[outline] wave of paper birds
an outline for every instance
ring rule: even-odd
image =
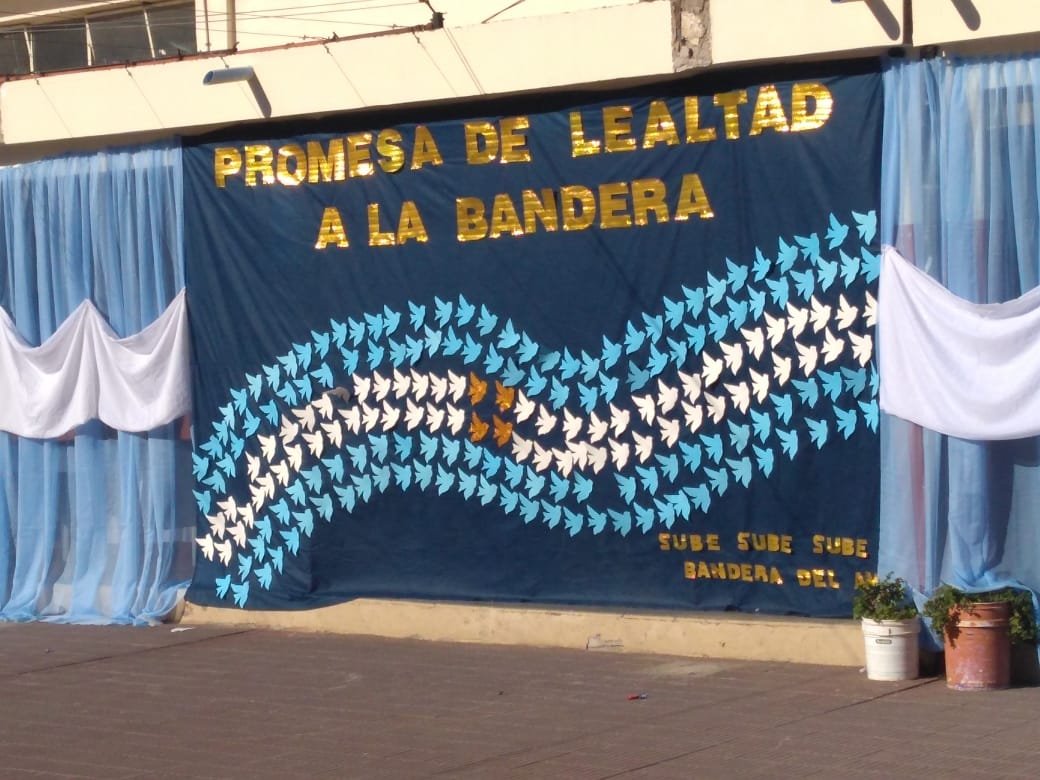
[[[318,522],[331,522],[388,490],[453,493],[529,523],[542,523],[571,535],[649,533],[709,511],[714,496],[772,474],[777,457],[795,458],[801,447],[823,448],[832,437],[850,438],[859,428],[876,433],[878,376],[872,360],[879,256],[869,250],[876,233],[876,213],[851,213],[857,234],[831,213],[826,234],[778,240],[776,257],[759,250],[748,265],[725,259],[726,273],[662,298],[660,308],[635,317],[594,352],[538,344],[514,322],[464,298],[409,302],[407,312],[388,308],[337,321],[242,378],[206,439],[198,439],[193,455],[200,533],[195,542],[207,560],[219,562],[229,573],[215,579],[216,594],[244,608],[252,585],[267,589]],[[824,305],[817,296],[838,286],[837,305]],[[426,362],[445,368],[423,370]]]

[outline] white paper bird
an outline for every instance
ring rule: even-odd
[[[442,426],[445,416],[445,408],[434,406],[434,402],[427,404],[427,426],[430,432],[436,432]]]
[[[870,361],[873,349],[872,338],[869,334],[860,336],[849,330],[849,335],[851,342],[853,355],[859,362],[861,366],[866,366]]]
[[[362,421],[366,432],[370,432],[375,428],[379,421],[380,415],[378,407],[370,407],[365,404],[361,404]]]
[[[246,454],[247,468],[247,473],[250,481],[255,481],[259,475],[262,462],[259,457],[247,452]]]
[[[702,382],[700,374],[689,374],[679,371],[678,374],[683,390],[684,396],[691,402],[696,401],[700,395],[702,386]]]
[[[518,391],[516,404],[514,409],[516,422],[524,422],[534,414],[536,409],[536,403],[528,399],[522,391]]]
[[[838,358],[844,349],[845,343],[843,339],[835,337],[828,328],[824,332],[824,342],[822,348],[822,353],[825,364],[829,364]]]
[[[782,317],[776,319],[766,311],[765,316],[767,324],[767,329],[770,345],[774,348],[778,346],[782,341],[786,333],[787,327],[786,319]]]
[[[360,410],[357,406],[353,406],[347,409],[340,409],[340,414],[347,426],[348,430],[355,434],[360,431],[361,421],[361,415]]]
[[[608,458],[608,451],[606,447],[595,447],[589,446],[587,449],[589,457],[589,465],[593,472],[598,474],[605,466]]]
[[[287,486],[289,481],[290,471],[289,466],[286,461],[281,461],[278,463],[272,464],[271,469],[272,474],[281,486]]]
[[[316,423],[316,418],[314,410],[309,404],[301,409],[292,409],[294,415],[300,422],[306,431],[312,431]]]
[[[818,360],[818,351],[816,345],[805,345],[796,342],[796,346],[798,353],[798,363],[804,374],[807,377],[815,371]]]
[[[725,363],[732,373],[736,374],[742,366],[744,352],[742,343],[736,343],[732,345],[720,342],[720,346],[723,352]]]
[[[268,462],[273,461],[276,451],[277,440],[275,436],[271,436],[259,435],[258,437],[261,447],[261,452]]]
[[[465,376],[459,376],[448,370],[448,377],[449,393],[455,402],[459,402],[466,393],[467,385],[467,381]]]
[[[658,381],[658,392],[657,399],[658,405],[662,414],[667,414],[673,409],[678,401],[679,393],[678,388],[674,388],[667,385],[660,378]]]
[[[760,358],[764,350],[765,340],[765,334],[762,328],[747,328],[741,329],[741,333],[744,337],[748,351],[756,360]]]
[[[726,401],[724,396],[715,396],[705,392],[704,397],[706,403],[708,415],[716,425],[721,422],[725,415],[726,407]]]
[[[245,526],[241,523],[236,523],[228,528],[228,532],[231,537],[239,548],[245,547],[247,534]]]
[[[226,518],[223,512],[219,512],[215,515],[206,515],[206,518],[209,523],[211,530],[211,534],[220,539],[224,538],[226,530]]]
[[[703,387],[711,387],[719,378],[724,368],[724,360],[714,358],[705,352],[701,354],[703,363],[701,374],[703,381]]]
[[[591,442],[597,442],[603,439],[609,430],[609,422],[599,419],[595,412],[591,412],[589,419],[589,428],[588,430]]]
[[[810,320],[812,324],[814,332],[819,332],[826,327],[831,318],[832,310],[830,306],[822,304],[814,295],[810,299],[811,309]]]
[[[844,330],[850,327],[854,322],[858,314],[858,309],[850,305],[843,294],[839,296],[839,305],[837,313],[838,330]]]
[[[529,440],[522,437],[514,433],[511,440],[512,444],[512,454],[518,463],[526,460],[531,454],[533,447],[533,443]]]
[[[302,447],[299,443],[285,448],[286,453],[289,466],[294,472],[298,472],[300,470],[302,463]]]
[[[539,434],[544,436],[553,430],[557,422],[557,418],[553,415],[545,405],[540,405],[536,427]]]
[[[580,470],[584,470],[588,464],[589,444],[579,441],[567,443],[568,450],[571,454],[574,466]]]
[[[324,437],[321,431],[313,433],[305,433],[303,437],[311,454],[315,457],[320,458],[324,449]]]
[[[792,368],[792,362],[790,357],[782,357],[777,353],[773,353],[773,376],[777,381],[780,386],[785,385],[789,379]]]
[[[384,401],[391,391],[392,383],[389,377],[385,378],[375,371],[372,376],[372,386],[374,399],[380,402]]]
[[[466,421],[466,415],[464,410],[449,405],[447,411],[447,418],[448,426],[452,433],[457,434],[465,427]]]
[[[269,473],[262,476],[258,479],[256,485],[262,492],[262,494],[268,498],[273,498],[275,490],[275,480],[273,475]]]
[[[317,411],[321,418],[327,420],[332,418],[334,413],[334,406],[331,395],[324,393],[315,400],[311,404],[315,411]]]
[[[872,327],[876,325],[876,314],[877,302],[870,292],[865,293],[865,301],[863,317],[865,322],[868,327]]]
[[[760,373],[753,369],[749,369],[752,382],[752,391],[755,397],[759,402],[763,402],[768,395],[770,383],[770,376],[766,373]]]
[[[237,517],[238,510],[236,500],[234,496],[230,496],[225,500],[217,501],[217,506],[224,514],[229,521],[234,521]]]
[[[430,375],[431,397],[437,402],[443,401],[446,396],[448,388],[448,382],[446,377]]]
[[[260,511],[264,504],[266,499],[265,494],[266,490],[262,487],[257,485],[250,485],[251,503],[255,511]]]
[[[733,406],[741,412],[746,414],[750,404],[750,388],[746,382],[742,382],[735,384],[725,384],[724,387],[730,395],[730,399]]]
[[[611,416],[611,420],[610,427],[615,437],[619,437],[628,428],[630,420],[630,413],[627,409],[623,410],[618,408],[614,404],[610,404]]]
[[[680,432],[680,424],[678,420],[668,420],[659,416],[658,421],[662,440],[669,448],[674,447],[678,440]]]
[[[535,470],[539,472],[546,470],[552,465],[553,459],[553,450],[542,448],[539,444],[533,443],[534,456],[533,457],[533,462]]]
[[[401,373],[399,369],[395,369],[393,376],[393,391],[396,398],[400,399],[409,393],[411,386],[411,379],[409,375]]]
[[[552,451],[556,465],[555,467],[558,473],[565,477],[569,476],[573,469],[574,463],[573,455],[568,451],[553,449]]]
[[[652,425],[654,421],[656,412],[656,404],[655,399],[650,394],[642,396],[633,395],[632,399],[635,403],[636,407],[641,418],[648,424]]]
[[[341,424],[339,420],[335,420],[330,423],[322,423],[321,428],[327,434],[330,445],[337,448],[342,446],[343,433]]]
[[[214,552],[214,544],[211,536],[208,535],[204,537],[197,537],[195,541],[201,549],[203,555],[207,560],[212,561]]]
[[[699,404],[692,404],[683,402],[682,407],[684,415],[684,423],[691,433],[695,432],[701,427],[703,420],[703,407]]]
[[[299,432],[299,424],[290,421],[287,417],[283,417],[281,421],[281,427],[279,433],[279,435],[283,442],[283,446],[288,444],[296,438]]]
[[[634,431],[632,433],[635,444],[634,449],[640,462],[646,462],[652,455],[654,439],[652,434],[644,436]]]
[[[354,391],[354,395],[359,403],[364,403],[367,399],[370,392],[371,382],[369,378],[354,374],[352,380]]]
[[[614,464],[615,468],[619,470],[623,469],[628,462],[630,455],[630,448],[629,444],[620,442],[613,439],[608,440],[611,451],[611,458]]]
[[[415,369],[411,369],[411,384],[413,396],[416,401],[421,401],[428,392],[430,383],[428,375],[419,373]]]
[[[412,431],[420,425],[425,415],[425,407],[420,404],[415,404],[408,399],[405,419],[407,430]]]
[[[787,306],[788,320],[788,328],[796,339],[804,330],[808,322],[809,313],[807,308],[799,308],[788,302]]]
[[[568,409],[564,408],[563,412],[564,416],[563,430],[565,434],[565,439],[569,441],[573,440],[581,431],[584,424],[583,418],[573,415]]]
[[[218,554],[218,557],[221,563],[226,566],[230,563],[232,552],[232,548],[231,541],[228,539],[214,545],[214,547]]]
[[[390,404],[389,401],[384,401],[382,409],[382,430],[385,432],[392,430],[397,424],[401,415],[401,409]]]

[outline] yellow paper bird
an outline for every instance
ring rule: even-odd
[[[500,419],[497,415],[493,415],[494,435],[494,439],[499,447],[505,446],[511,438],[513,427],[513,423],[508,423]]]
[[[472,405],[477,405],[486,395],[488,387],[486,381],[478,378],[475,373],[471,372],[469,376],[469,388],[468,392]]]
[[[515,399],[515,388],[504,386],[500,381],[496,381],[496,403],[500,411],[505,412],[511,408]]]
[[[490,428],[489,424],[480,419],[475,410],[472,414],[471,423],[469,429],[471,441],[475,443],[481,441],[487,434]]]

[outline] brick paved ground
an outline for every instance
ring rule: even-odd
[[[580,778],[995,777],[1035,778],[1040,774],[1040,688],[1022,688],[990,693],[956,693],[934,679],[905,684],[868,682],[854,669],[688,659],[603,652],[528,649],[202,627],[173,633],[170,626],[147,629],[0,624],[0,777],[185,778]]]

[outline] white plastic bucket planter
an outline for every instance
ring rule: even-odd
[[[918,637],[920,629],[919,619],[915,617],[907,620],[889,620],[877,621],[865,618],[861,622],[865,644],[867,677],[872,680],[891,681],[916,679],[919,674],[919,660]]]

